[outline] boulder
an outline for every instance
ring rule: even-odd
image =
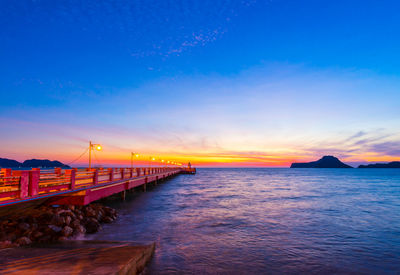
[[[97,232],[99,231],[101,227],[99,222],[95,219],[94,218],[90,218],[86,220],[84,224],[85,226],[86,231],[88,234],[92,234]]]
[[[30,229],[30,225],[28,223],[22,222],[18,224],[18,228],[23,232],[25,232],[29,230]]]
[[[62,231],[62,228],[58,226],[52,225],[48,225],[48,228],[50,228],[52,232],[53,231],[54,233],[58,233]]]
[[[111,223],[115,220],[113,218],[109,216],[105,216],[101,221],[104,223]]]
[[[33,242],[27,237],[20,237],[22,238],[17,239],[15,243],[21,246],[29,245]]]
[[[80,225],[79,225],[75,227],[74,230],[74,234],[77,235],[84,235],[86,232],[86,230],[84,226]]]
[[[44,234],[40,231],[35,231],[31,234],[31,238],[35,240],[38,239],[40,239]]]
[[[74,230],[71,227],[67,226],[66,226],[62,229],[61,234],[62,236],[67,237],[71,236],[72,235]]]
[[[64,218],[62,217],[58,214],[54,214],[52,218],[51,223],[53,225],[59,226],[63,226],[65,222]]]
[[[66,225],[70,225],[72,218],[70,216],[66,216],[64,219],[64,224]]]

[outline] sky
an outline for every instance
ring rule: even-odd
[[[256,0],[148,1],[90,1],[0,0],[0,157],[21,161],[32,158],[58,160],[74,166],[88,165],[87,149],[89,140],[102,145],[103,150],[95,153],[94,164],[106,166],[130,166],[130,152],[140,153],[134,164],[145,166],[154,155],[156,166],[162,158],[184,163],[191,161],[195,166],[244,167],[286,167],[295,162],[315,160],[325,155],[333,155],[352,165],[364,163],[400,160],[400,20],[398,16],[399,1],[307,1],[282,0],[260,1]]]

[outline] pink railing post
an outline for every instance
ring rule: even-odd
[[[65,170],[68,171],[69,171],[70,175],[70,189],[75,189],[76,179],[76,174],[77,170],[74,168],[70,170]]]
[[[125,168],[121,168],[120,171],[121,175],[121,179],[124,179],[124,172]]]
[[[113,181],[114,177],[114,173],[113,168],[108,168],[108,169],[110,176],[109,180],[112,181]]]
[[[29,186],[29,172],[31,171],[21,171],[20,178],[20,198],[24,198],[28,196]]]
[[[96,169],[94,170],[93,179],[93,185],[97,185],[98,183],[98,170]]]
[[[140,168],[136,168],[137,177],[141,176],[140,175]]]
[[[29,171],[30,184],[29,185],[29,196],[34,196],[38,194],[39,190],[40,172],[41,171],[33,170],[31,171]]]

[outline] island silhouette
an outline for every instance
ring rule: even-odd
[[[0,167],[5,168],[53,168],[57,167],[66,168],[70,168],[70,166],[64,164],[57,160],[51,161],[47,159],[42,160],[40,159],[34,159],[26,160],[22,163],[12,159],[2,158],[0,158]]]
[[[357,168],[400,168],[400,161],[393,161],[395,162],[383,163],[378,163],[365,165],[361,165]]]
[[[304,163],[292,163],[290,168],[354,168],[342,162],[337,158],[333,156],[325,156],[320,159],[316,161]]]

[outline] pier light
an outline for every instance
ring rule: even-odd
[[[164,160],[161,160],[161,162],[164,162]]]
[[[94,150],[100,151],[102,150],[102,146],[99,144],[95,144],[90,141],[89,142],[89,169],[91,169],[91,154],[92,150],[93,150],[96,149]]]
[[[153,157],[152,160],[153,161],[157,160]]]
[[[139,156],[139,154],[137,153],[131,152],[131,169],[133,169],[133,157],[135,156],[137,159]]]

